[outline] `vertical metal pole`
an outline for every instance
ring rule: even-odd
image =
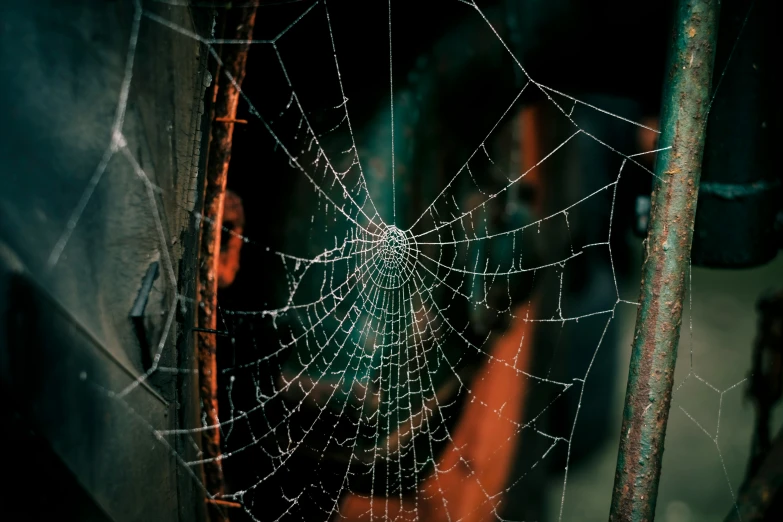
[[[662,103],[660,147],[671,147],[659,153],[653,190],[651,216],[643,263],[640,299],[629,371],[619,451],[609,521],[651,521],[654,517],[682,316],[686,270],[689,264],[709,102],[720,4],[718,0],[678,0]]]

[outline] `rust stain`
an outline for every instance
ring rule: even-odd
[[[219,496],[224,492],[224,479],[220,457],[221,453],[218,408],[216,351],[217,341],[214,332],[217,328],[217,292],[220,279],[221,230],[223,223],[227,175],[231,156],[232,140],[239,98],[238,86],[244,80],[248,45],[227,46],[222,57],[224,63],[214,86],[212,122],[205,180],[203,214],[199,250],[199,268],[197,290],[199,305],[197,309],[197,324],[200,330],[197,335],[199,388],[202,410],[210,426],[216,427],[202,432],[201,443],[204,456],[208,460],[203,466],[205,490],[214,497]],[[227,23],[227,27],[233,27],[236,39],[251,40],[255,19],[255,8],[246,8],[234,13]],[[209,520],[229,520],[218,504],[207,502]]]

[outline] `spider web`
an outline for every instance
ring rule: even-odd
[[[329,0],[311,2],[271,37],[243,42],[196,34],[169,21],[157,5],[186,6],[173,0],[137,4],[111,142],[48,261],[55,265],[111,158],[118,155],[128,161],[145,187],[160,238],[165,279],[175,295],[150,369],[126,389],[107,392],[120,401],[156,372],[192,374],[195,370],[160,366],[161,355],[172,342],[169,334],[178,307],[199,305],[176,291],[178,285],[156,199],[158,189],[126,145],[122,130],[140,26],[154,23],[207,46],[218,63],[217,45],[251,44],[264,47],[271,79],[281,83],[285,96],[256,99],[239,90],[251,116],[268,134],[261,146],[284,160],[298,184],[296,208],[288,218],[299,218],[280,249],[241,235],[246,247],[265,252],[265,269],[280,276],[276,301],[250,310],[221,309],[220,321],[234,343],[249,343],[242,360],[220,370],[230,407],[221,411],[221,422],[172,430],[148,427],[198,482],[198,468],[215,458],[186,459],[175,452],[175,438],[197,440],[204,431],[221,430],[223,466],[253,467],[257,475],[217,499],[239,503],[253,520],[310,519],[314,506],[322,519],[353,519],[343,511],[347,495],[362,499],[365,519],[418,520],[436,514],[453,522],[482,514],[503,521],[502,500],[559,449],[565,453],[559,518],[566,500],[569,464],[584,395],[598,354],[619,306],[636,307],[635,301],[623,297],[615,271],[612,230],[618,189],[625,174],[655,176],[637,157],[663,149],[638,152],[620,149],[579,120],[589,112],[628,126],[629,133],[647,126],[537,82],[517,59],[490,15],[470,0],[453,3],[500,47],[522,81],[451,171],[415,206],[405,184],[428,173],[410,172],[411,159],[399,111],[413,102],[404,80],[394,73],[394,6],[390,1],[387,24],[378,30],[388,31],[388,58],[389,86],[388,108],[360,128],[352,124],[350,95],[361,86],[343,83],[340,34],[333,30]],[[581,321],[599,323],[586,366],[578,376],[560,378],[552,366],[537,368],[521,363],[533,342],[511,327],[515,353],[499,355],[496,344],[508,325],[552,324],[561,330]],[[522,188],[545,166],[578,146],[606,151],[618,159],[619,168],[582,192],[565,190],[558,209],[527,212],[519,202]],[[540,451],[523,470],[516,467],[501,488],[490,488],[474,457],[475,449],[456,434],[458,413],[471,406],[509,427],[492,454],[505,457],[523,432],[539,440]],[[525,167],[496,144],[525,102],[543,98],[553,116],[572,129]],[[321,26],[310,45],[328,46],[333,59],[330,75],[314,79],[324,84],[318,99],[307,99],[287,46],[292,39],[309,37],[296,31],[305,23]],[[570,303],[562,285],[586,258],[599,259],[611,277],[612,299],[585,311]],[[502,374],[548,399],[523,415],[488,400],[481,368],[502,368]],[[550,429],[538,419],[568,396],[576,396],[576,409],[565,428]],[[468,483],[479,497],[469,509],[458,505],[451,489]],[[309,461],[313,474],[296,483],[289,475]],[[536,305],[534,292],[555,296],[553,310]],[[597,241],[575,231],[584,219],[600,236]],[[564,248],[540,248],[550,237]],[[130,411],[144,423],[143,413]]]

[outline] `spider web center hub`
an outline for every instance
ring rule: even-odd
[[[377,247],[375,267],[375,274],[373,278],[378,285],[386,289],[395,289],[403,285],[410,277],[413,271],[416,258],[417,249],[415,245],[415,241],[411,235],[391,224],[383,232]]]
[[[382,239],[381,254],[385,266],[394,269],[401,267],[404,263],[408,248],[408,241],[403,231],[391,225],[384,233]]]

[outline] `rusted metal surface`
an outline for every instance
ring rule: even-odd
[[[663,95],[661,147],[671,147],[661,152],[658,158],[652,198],[651,220],[645,246],[639,307],[629,371],[619,451],[610,514],[610,521],[651,521],[654,517],[682,316],[682,306],[685,290],[685,277],[690,257],[716,43],[719,4],[718,0],[679,0]]]
[[[214,497],[223,494],[224,482],[220,454],[220,437],[218,407],[218,390],[216,353],[217,309],[218,271],[226,184],[232,146],[232,139],[240,93],[238,89],[244,78],[249,44],[239,45],[225,45],[220,53],[222,63],[215,83],[212,124],[210,135],[205,186],[203,214],[199,253],[198,296],[199,302],[196,333],[198,341],[199,377],[199,392],[202,409],[208,424],[217,427],[202,431],[202,448],[206,462],[204,466],[205,486],[210,495]],[[226,11],[225,28],[226,37],[244,41],[251,40],[255,19],[255,7]],[[211,520],[224,520],[228,518],[220,504],[208,500],[208,509]]]

